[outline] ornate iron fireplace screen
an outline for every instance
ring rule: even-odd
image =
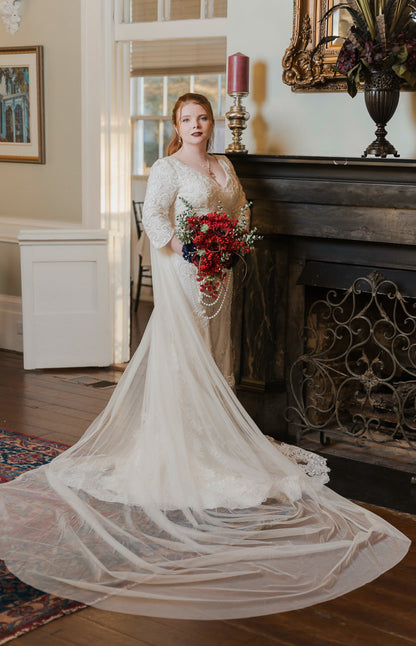
[[[288,420],[297,427],[297,441],[305,434],[312,431],[321,431],[321,438],[327,435],[338,435],[380,443],[393,442],[404,448],[416,449],[416,302],[403,297],[397,285],[376,270],[367,276],[356,279],[347,291],[328,290],[323,299],[315,300],[309,309],[305,331],[305,353],[296,360],[290,371],[290,386],[294,404],[287,409]]]

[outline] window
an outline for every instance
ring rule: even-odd
[[[175,20],[223,17],[227,17],[227,0],[130,0],[130,16],[131,22],[148,22],[160,20]]]
[[[219,73],[197,75],[183,75],[135,77],[131,78],[131,111],[133,144],[132,175],[137,176],[147,175],[153,163],[159,158],[165,155],[166,147],[172,135],[171,114],[173,106],[178,96],[187,92],[195,92],[203,94],[210,100],[216,121],[214,140],[214,151],[224,152],[225,104],[225,73]]]

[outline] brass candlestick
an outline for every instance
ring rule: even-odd
[[[242,132],[246,127],[246,121],[251,117],[241,102],[243,97],[247,96],[249,92],[232,92],[228,95],[233,97],[234,102],[230,109],[226,114],[226,116],[229,121],[229,127],[232,132],[233,141],[226,149],[226,153],[246,153],[248,152],[245,146],[241,143]]]

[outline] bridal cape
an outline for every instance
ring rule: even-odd
[[[160,220],[154,232],[148,221],[149,236],[153,239],[152,260],[155,307],[141,343],[105,409],[76,444],[47,465],[28,472],[0,487],[0,554],[11,571],[24,582],[46,591],[109,610],[155,616],[196,619],[225,619],[268,614],[300,608],[334,598],[368,582],[402,560],[411,542],[391,525],[370,512],[332,492],[320,479],[308,476],[261,433],[235,397],[226,368],[230,359],[229,348],[218,326],[227,324],[230,296],[225,295],[221,313],[211,319],[195,317],[199,302],[192,300],[189,274],[194,268],[162,246],[171,234],[169,222]],[[192,201],[192,190],[207,191],[206,209],[221,192],[224,203],[233,196],[233,208],[239,203],[233,171],[224,160],[231,189],[208,187],[210,179],[182,170],[177,180],[179,162],[171,161],[169,167],[177,195],[191,185],[187,197]],[[162,180],[153,177],[154,200],[162,203],[166,182],[167,162],[161,160]],[[224,363],[224,376],[214,360]]]

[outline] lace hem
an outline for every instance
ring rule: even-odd
[[[324,484],[328,483],[330,479],[329,476],[330,468],[328,467],[326,458],[297,446],[276,441],[273,437],[267,436],[267,439],[275,445],[281,453],[295,464],[308,476],[312,478],[320,484]]]

